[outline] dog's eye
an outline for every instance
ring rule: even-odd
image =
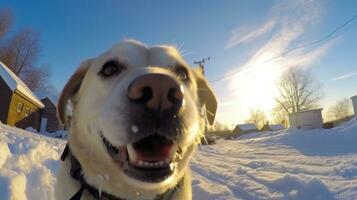
[[[125,67],[124,66],[124,65],[115,60],[111,60],[111,61],[106,62],[103,66],[99,74],[105,77],[109,77],[114,75],[117,74],[121,73]]]
[[[177,75],[177,76],[180,80],[185,81],[189,80],[188,70],[184,67],[177,67],[175,71]]]

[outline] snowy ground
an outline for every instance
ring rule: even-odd
[[[219,140],[216,145],[200,147],[195,156],[191,166],[193,171],[193,198],[198,200],[251,199],[357,199],[357,118],[351,121],[337,128],[329,130],[319,130],[305,131],[289,130],[277,132],[253,133],[234,140]],[[66,141],[46,137],[6,126],[0,124],[0,199],[39,200],[53,200],[53,188],[55,181],[55,174],[59,166],[58,159]]]

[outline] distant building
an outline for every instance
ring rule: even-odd
[[[45,106],[43,110],[42,117],[42,119],[41,132],[45,131],[50,133],[65,129],[64,125],[61,124],[57,116],[57,111],[55,103],[49,98],[47,97],[41,100]]]
[[[257,132],[259,131],[255,125],[256,124],[238,124],[240,125],[236,125],[235,129],[233,131],[233,135],[240,135],[248,133]]]
[[[323,127],[322,110],[324,109],[312,109],[314,110],[309,110],[297,112],[289,115],[289,117],[290,127],[300,129],[304,129],[306,130],[311,129],[322,128]]]
[[[34,94],[19,77],[18,77],[6,66],[0,61],[0,121],[5,124],[18,127],[23,128],[31,127],[39,131],[41,122],[41,116],[44,105]]]
[[[261,129],[260,131],[276,131],[281,130],[285,128],[282,124],[272,124],[266,123]]]
[[[357,115],[357,95],[352,97],[351,98],[352,102],[354,111],[354,115]]]

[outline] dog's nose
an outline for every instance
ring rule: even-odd
[[[178,81],[168,75],[162,74],[145,74],[135,79],[130,85],[127,92],[128,98],[132,101],[140,104],[150,109],[158,111],[174,109],[174,110],[178,110],[182,106],[183,102],[184,92]]]

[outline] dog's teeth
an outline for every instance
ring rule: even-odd
[[[170,161],[168,158],[167,161],[163,161],[151,162],[141,160],[137,161],[137,165],[141,167],[150,168],[158,168],[169,164],[170,162]]]
[[[150,163],[149,162],[145,162],[145,160],[143,163],[145,167],[149,167]]]
[[[173,170],[175,165],[176,164],[172,163],[170,165],[170,169]]]
[[[165,159],[165,164],[169,164],[170,163],[170,159],[168,158]]]
[[[174,143],[170,151],[169,158],[172,159],[173,159],[178,149],[178,144],[176,143]]]
[[[137,155],[135,151],[135,150],[132,145],[128,144],[127,147],[127,149],[129,156],[130,161],[134,163],[134,161],[135,163],[137,159]]]

